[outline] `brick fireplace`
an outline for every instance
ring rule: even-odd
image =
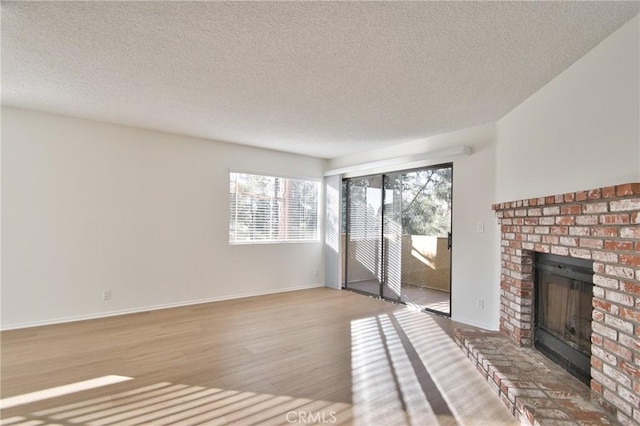
[[[616,412],[617,417],[625,423],[640,422],[640,182],[609,187],[497,204],[493,206],[501,227],[501,297],[500,330],[518,345],[528,346],[532,344],[534,328],[534,303],[533,259],[536,252],[593,260],[594,274],[591,350],[591,390],[598,400]]]

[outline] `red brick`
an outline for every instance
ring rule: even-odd
[[[570,205],[566,206],[561,206],[560,213],[563,215],[571,215],[580,214],[582,210],[580,205]]]
[[[559,225],[574,225],[575,223],[575,217],[573,216],[562,216],[556,218],[555,223]]]
[[[602,197],[605,198],[611,198],[616,197],[616,188],[615,186],[612,186],[608,187],[602,188]]]
[[[622,318],[626,319],[640,323],[640,314],[637,310],[623,307],[621,307],[620,310],[620,314]]]
[[[621,360],[618,366],[630,376],[634,377],[635,378],[640,378],[640,369],[626,362]]]
[[[545,253],[550,253],[550,247],[549,245],[541,244],[535,244],[534,246],[534,250],[538,252]]]
[[[616,343],[609,340],[605,339],[604,344],[605,349],[629,362],[632,358],[632,352],[628,349]]]
[[[566,193],[568,194],[564,194],[564,202],[569,203],[569,202],[573,202],[575,199],[575,193]]]
[[[628,241],[618,241],[608,240],[604,242],[604,248],[608,250],[619,251],[632,251],[633,249],[633,243]]]
[[[594,227],[592,230],[592,236],[603,237],[617,237],[618,235],[618,229],[615,227]]]
[[[602,346],[603,344],[603,337],[597,334],[593,333],[592,332],[591,338],[591,342],[595,345]]]
[[[545,235],[544,237],[543,235],[542,241],[543,243],[548,244],[557,245],[559,242],[559,238],[556,236],[549,235]]]
[[[568,227],[566,226],[552,226],[550,229],[550,233],[554,235],[566,235],[568,232]]]
[[[591,382],[591,389],[595,392],[599,394],[602,394],[603,390],[603,388],[601,384],[596,381],[592,379]]]
[[[592,300],[592,304],[594,308],[596,308],[604,310],[604,311],[611,312],[612,304],[609,302],[604,301],[600,299],[594,298]]]
[[[601,203],[596,203],[584,204],[582,207],[582,211],[585,213],[606,213],[608,210],[608,205],[605,201]]]
[[[622,225],[630,223],[630,216],[627,214],[607,214],[605,215],[600,215],[599,220],[601,224],[613,224]]]
[[[622,254],[624,255],[620,255],[620,263],[627,265],[636,266],[640,266],[640,255],[628,255]]]
[[[582,247],[586,247],[590,248],[599,249],[603,248],[605,242],[601,239],[596,239],[580,238],[579,242],[579,246]]]
[[[544,198],[545,200],[545,204],[547,204],[547,205],[555,203],[555,196],[548,196]]]
[[[621,281],[620,285],[620,289],[628,293],[631,293],[635,295],[640,295],[640,284],[627,281]]]
[[[600,199],[601,197],[601,190],[599,189],[596,189],[588,191],[588,195],[587,195],[589,200]]]
[[[627,183],[629,184],[617,185],[616,188],[616,192],[618,196],[635,195],[636,195],[640,194],[640,183]]]
[[[575,196],[576,201],[583,201],[587,200],[588,196],[587,191],[581,191],[576,193],[576,198]]]
[[[534,206],[538,205],[538,200],[534,198],[528,200],[530,206]]]
[[[632,213],[630,217],[630,222],[636,224],[640,224],[640,214],[637,212],[633,213]]]
[[[594,356],[592,356],[590,360],[591,362],[591,366],[601,371],[603,370],[603,361],[600,359]]]
[[[592,313],[592,319],[593,321],[602,322],[604,321],[604,313],[600,311],[596,310],[595,309]]]

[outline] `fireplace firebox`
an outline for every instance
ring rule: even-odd
[[[589,386],[591,377],[590,371],[593,280],[593,261],[541,253],[537,253],[534,260],[535,286],[535,314],[534,345],[539,351],[562,367],[572,375]]]

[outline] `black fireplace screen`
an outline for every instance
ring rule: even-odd
[[[593,281],[593,267],[591,261],[557,256],[539,254],[536,258],[535,268],[536,272],[536,327],[534,331],[534,346],[580,380],[588,384],[590,379],[591,333]]]

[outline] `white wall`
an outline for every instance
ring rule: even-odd
[[[473,148],[472,155],[414,162],[392,167],[397,170],[453,161],[453,220],[452,277],[452,319],[458,321],[491,329],[497,329],[499,325],[499,251],[497,222],[491,206],[495,201],[495,126],[491,124],[433,137],[364,153],[336,159],[329,162],[328,169],[338,169],[352,165],[423,153],[460,145],[467,145]],[[484,223],[484,233],[476,232],[478,222]],[[477,299],[484,299],[484,310],[477,307]],[[391,168],[374,170],[378,172],[390,171]],[[362,175],[373,172],[367,169]]]
[[[22,110],[5,108],[2,117],[2,327],[7,328],[102,315],[130,310],[322,285],[324,281],[323,243],[234,246],[228,244],[228,170],[232,169],[321,178],[324,164],[321,160],[269,151]],[[112,289],[112,301],[102,301],[102,289]]]
[[[640,181],[640,16],[636,16],[498,122],[497,177],[497,201],[507,201],[590,189],[624,183]]]
[[[328,176],[324,179],[325,187],[325,217],[324,221],[325,229],[324,241],[325,245],[325,286],[339,290],[342,286],[341,279],[341,258],[340,254],[341,234],[341,220],[340,216],[341,204],[341,175]]]

